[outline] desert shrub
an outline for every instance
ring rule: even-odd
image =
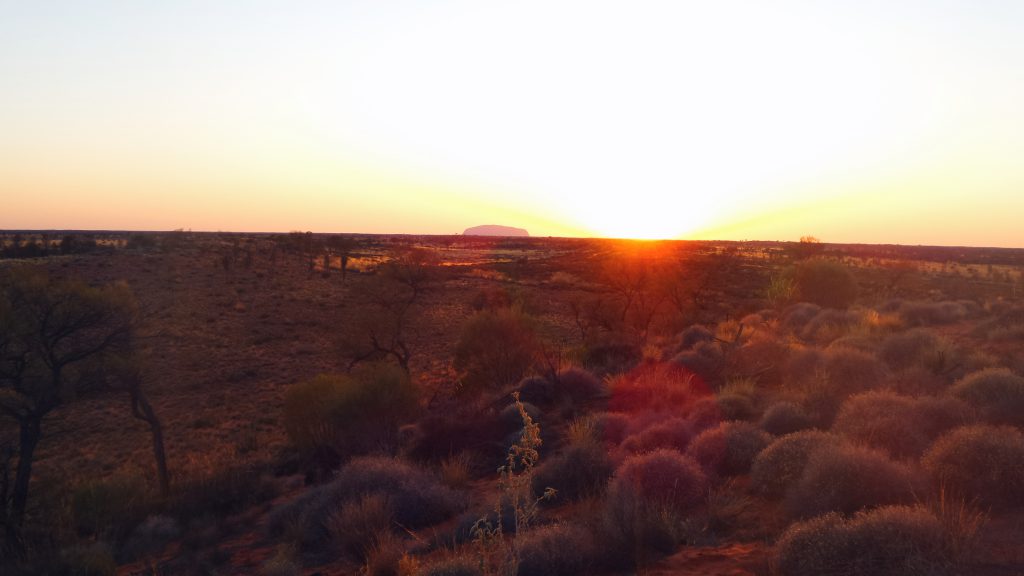
[[[394,521],[408,528],[416,528],[435,524],[453,515],[464,508],[464,498],[458,493],[446,487],[431,473],[400,460],[383,457],[361,457],[353,460],[339,471],[334,481],[308,491],[298,498],[273,510],[268,523],[271,534],[278,536],[294,528],[300,537],[300,544],[307,549],[323,546],[329,536],[329,518],[347,503],[369,495],[377,494],[386,499],[393,513]]]
[[[286,392],[284,404],[284,426],[292,443],[305,453],[333,452],[338,456],[366,451],[379,442],[390,440],[401,421],[410,418],[418,407],[417,390],[405,372],[398,367],[385,364],[373,364],[364,367],[352,375],[338,374],[321,374],[311,380],[293,386]]]
[[[366,554],[365,564],[361,573],[367,576],[402,576],[408,574],[418,574],[418,562],[405,554],[405,544],[400,536],[392,532],[381,532],[374,540]]]
[[[802,476],[806,463],[813,452],[820,449],[831,449],[842,443],[841,439],[829,433],[816,430],[806,430],[787,435],[775,440],[756,456],[751,467],[751,487],[757,492],[771,496],[779,497]]]
[[[794,350],[783,364],[783,383],[785,387],[795,389],[805,389],[811,384],[819,382],[823,377],[825,369],[825,354],[822,350],[812,347],[806,347]]]
[[[519,536],[516,541],[519,548],[518,576],[561,576],[590,573],[597,568],[597,547],[591,534],[582,527],[568,524],[556,524],[535,528]]]
[[[744,474],[749,471],[752,463],[757,454],[769,444],[770,438],[767,434],[750,423],[742,422],[724,422],[714,428],[706,430],[695,438],[686,453],[702,466],[705,471],[730,476]]]
[[[883,364],[872,355],[848,348],[838,348],[826,351],[824,358],[823,371],[820,375],[824,378],[818,384],[807,390],[806,405],[818,423],[824,425],[830,424],[842,402],[851,395],[878,387],[886,381],[888,374]]]
[[[607,452],[604,447],[594,441],[570,445],[554,456],[546,458],[545,462],[535,470],[531,481],[534,493],[541,494],[548,487],[555,488],[557,492],[554,498],[556,502],[578,499],[598,494],[603,490],[613,471],[612,465]]]
[[[589,370],[598,375],[607,375],[625,373],[636,367],[640,362],[643,356],[643,350],[635,343],[621,340],[612,339],[587,343],[583,353],[582,362]]]
[[[901,318],[907,326],[921,326],[947,324],[959,321],[967,317],[967,310],[962,304],[955,302],[904,302],[898,311]]]
[[[161,515],[153,515],[148,517],[134,529],[125,544],[121,547],[120,555],[123,559],[132,560],[161,553],[169,543],[180,536],[181,530],[180,526],[176,520],[170,517]]]
[[[278,486],[268,472],[247,461],[219,461],[201,462],[185,472],[172,486],[172,492],[165,507],[166,512],[182,520],[197,518],[211,514],[223,516],[233,514],[259,503],[269,501],[278,494]]]
[[[779,436],[806,429],[812,426],[811,420],[802,407],[788,401],[781,401],[773,404],[766,409],[760,421],[760,427],[768,433]]]
[[[786,493],[786,507],[793,516],[804,518],[835,511],[846,514],[851,514],[864,508],[912,502],[919,485],[918,479],[908,466],[894,462],[882,453],[866,448],[843,444],[827,450],[815,450],[811,452],[798,482]]]
[[[686,413],[696,400],[708,395],[707,387],[690,370],[670,362],[641,365],[635,370],[612,379],[609,384],[610,389],[609,410],[615,412],[635,413],[642,411],[670,411],[680,413]]]
[[[687,418],[693,431],[697,433],[716,426],[723,421],[723,416],[719,406],[719,402],[715,396],[706,396],[696,401],[687,413]]]
[[[975,498],[984,503],[992,505],[1024,505],[1024,434],[1012,427],[1000,427],[985,425],[976,425],[958,428],[939,438],[922,459],[923,466],[935,483],[968,498]]]
[[[725,357],[720,345],[713,342],[702,342],[697,344],[694,349],[681,352],[671,359],[671,363],[686,369],[699,378],[701,383],[710,388],[719,388],[723,382],[722,375],[725,365]]]
[[[439,462],[461,452],[469,451],[479,455],[474,462],[473,473],[491,473],[505,456],[504,438],[508,431],[493,408],[480,406],[474,403],[460,403],[450,409],[433,412],[423,417],[410,430],[405,446],[407,455],[417,459]]]
[[[302,572],[301,567],[287,554],[279,552],[265,562],[261,567],[259,571],[260,576],[299,576]]]
[[[792,273],[796,297],[802,301],[816,304],[825,308],[835,308],[840,309],[848,307],[856,300],[858,290],[856,282],[851,272],[842,264],[828,260],[814,259],[795,264]]]
[[[625,452],[636,453],[648,452],[660,448],[670,448],[681,452],[685,451],[693,437],[693,432],[689,423],[685,419],[674,417],[655,423],[628,437],[622,442],[621,447]]]
[[[514,431],[522,428],[522,420],[520,416],[519,408],[514,402],[506,406],[500,411],[498,416],[505,431]],[[534,421],[539,421],[541,418],[541,410],[536,406],[528,402],[523,401],[522,406]]]
[[[126,536],[130,530],[143,521],[149,510],[154,509],[155,499],[148,489],[144,479],[140,476],[128,474],[118,474],[106,479],[101,479],[84,482],[75,488],[71,495],[71,508],[75,527],[79,535],[119,540]]]
[[[800,333],[800,337],[807,341],[823,344],[830,343],[838,339],[849,335],[851,331],[861,323],[862,319],[861,315],[855,311],[831,309],[823,309],[812,319],[806,324]]]
[[[721,420],[726,421],[747,421],[753,419],[757,413],[757,409],[754,400],[749,396],[737,393],[721,392],[714,397]]]
[[[587,402],[606,394],[606,389],[601,380],[591,373],[583,369],[577,368],[569,368],[559,371],[556,377],[557,390],[577,404]]]
[[[680,352],[693,349],[698,344],[704,342],[712,342],[715,337],[714,333],[709,329],[702,325],[696,324],[688,327],[679,334],[676,348],[676,352]]]
[[[848,520],[837,514],[829,514],[793,525],[785,532],[776,545],[776,567],[779,573],[791,576],[818,576],[822,575],[861,576],[889,575],[894,576],[911,576],[946,573],[949,563],[944,546],[944,535],[942,523],[929,510],[919,507],[889,506],[860,513]]]
[[[513,303],[513,299],[509,291],[503,288],[488,287],[482,289],[476,293],[471,302],[472,308],[476,311],[489,310],[491,311],[501,309],[510,308]]]
[[[643,501],[666,506],[678,512],[686,512],[701,502],[707,485],[707,479],[697,463],[688,457],[670,449],[661,449],[627,458],[616,471],[610,488],[618,493],[627,491],[637,494]]]
[[[879,352],[879,356],[890,368],[901,371],[917,367],[925,368],[934,372],[945,370],[949,352],[949,345],[929,330],[917,328],[901,333],[890,335],[883,340]]]
[[[468,557],[454,557],[445,559],[427,566],[423,572],[424,576],[483,576],[478,562]]]
[[[782,312],[780,324],[783,328],[798,334],[810,320],[811,321],[821,310],[821,306],[807,302],[802,302],[791,305]]]
[[[327,516],[327,529],[342,552],[352,555],[360,559],[365,559],[381,534],[388,532],[392,528],[393,512],[387,495],[380,493],[368,493],[343,503],[340,509]]]
[[[992,368],[969,374],[955,384],[951,390],[952,394],[977,408],[984,419],[992,424],[1007,424],[1024,426],[1024,378],[1016,375],[1006,369]]]
[[[89,544],[77,546],[62,551],[61,556],[62,566],[58,573],[80,576],[114,576],[117,571],[117,565],[111,547],[103,542],[94,542]]]
[[[477,391],[504,387],[520,380],[533,365],[537,348],[537,340],[532,320],[520,311],[509,309],[477,313],[467,321],[463,328],[455,350],[454,367],[460,372],[462,387],[468,391]]]
[[[697,463],[673,450],[663,449],[629,458],[619,468],[609,486],[601,516],[599,541],[604,549],[602,567],[626,567],[644,562],[652,556],[667,554],[673,552],[687,532],[687,514],[703,502],[707,487],[707,480]]]
[[[630,424],[630,419],[628,415],[616,412],[602,412],[590,416],[591,423],[595,438],[602,443],[606,445],[615,445],[619,444],[626,438],[628,429]]]
[[[849,398],[843,403],[832,429],[853,441],[884,450],[894,457],[903,458],[920,456],[937,436],[950,429],[965,423],[970,419],[970,407],[954,399],[915,398],[899,395],[889,391],[870,391]]]

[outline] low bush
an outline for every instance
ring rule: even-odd
[[[643,365],[628,374],[623,374],[610,381],[609,411],[629,414],[646,411],[657,411],[681,413],[687,413],[696,400],[709,395],[707,387],[691,370],[669,362]]]
[[[823,371],[820,375],[822,380],[806,389],[805,405],[817,423],[825,426],[830,425],[843,401],[852,395],[880,387],[888,378],[888,373],[884,365],[873,356],[864,352],[848,348],[829,349],[824,356]]]
[[[892,334],[884,339],[879,350],[879,356],[892,370],[903,371],[914,368],[925,368],[932,372],[940,372],[946,369],[946,365],[950,354],[949,345],[930,330],[917,328],[902,333]]]
[[[478,561],[468,557],[453,557],[436,562],[427,566],[423,571],[423,576],[483,576]]]
[[[699,323],[688,327],[681,332],[677,338],[678,342],[675,348],[676,352],[680,352],[690,350],[702,342],[712,342],[715,337],[714,332]]]
[[[970,374],[955,384],[951,390],[952,394],[977,408],[984,419],[993,424],[1005,424],[1024,426],[1024,379],[1006,369],[991,368]]]
[[[833,449],[841,444],[841,439],[829,433],[816,430],[807,430],[790,434],[777,439],[757,455],[751,467],[751,487],[755,491],[768,496],[779,497],[800,479],[808,460],[813,452],[820,449]]]
[[[640,362],[643,356],[642,350],[636,343],[615,339],[604,341],[587,343],[581,359],[585,367],[593,373],[601,376],[625,373],[635,368]]]
[[[942,524],[929,510],[919,507],[890,506],[860,513],[849,520],[833,513],[795,524],[788,529],[779,540],[775,550],[777,571],[788,576],[818,576],[822,575],[853,576],[873,576],[877,575],[906,576],[949,573],[950,560],[944,547],[945,537]]]
[[[503,442],[508,430],[492,407],[467,402],[458,404],[450,409],[435,411],[425,416],[409,429],[404,444],[405,453],[414,459],[440,462],[458,453],[467,452],[477,455],[470,471],[475,474],[492,473],[504,458],[507,448]]]
[[[964,497],[990,505],[1024,505],[1024,435],[1017,429],[1006,426],[975,425],[955,429],[938,439],[922,459],[922,464],[935,484]]]
[[[577,404],[588,402],[605,395],[607,391],[602,381],[594,375],[586,370],[579,368],[567,368],[558,372],[555,379],[558,392]]]
[[[781,401],[773,404],[766,409],[760,421],[760,427],[768,433],[779,436],[806,429],[812,426],[811,420],[803,408],[789,401]]]
[[[806,518],[830,512],[850,514],[862,509],[887,505],[914,502],[915,494],[920,492],[920,482],[912,469],[906,465],[892,461],[882,453],[865,448],[844,444],[825,450],[815,450],[810,453],[800,479],[786,494],[786,507],[792,516]]]
[[[681,452],[685,451],[694,435],[689,422],[681,418],[668,418],[662,421],[655,423],[628,437],[622,442],[621,447],[624,451],[631,453],[638,453],[649,452],[659,448],[670,448]]]
[[[554,498],[556,502],[571,501],[595,495],[603,491],[613,472],[613,468],[606,449],[596,441],[570,444],[556,455],[546,458],[542,465],[534,470],[532,481],[533,492],[540,495],[548,487],[555,488],[557,492]]]
[[[968,311],[961,303],[949,301],[945,302],[904,302],[898,311],[901,318],[906,325],[912,327],[932,325],[950,324],[962,320],[968,316]]]
[[[801,332],[806,324],[812,320],[821,310],[821,306],[807,302],[802,302],[791,305],[782,312],[780,324],[783,328],[796,333]]]
[[[694,349],[685,351],[678,354],[670,361],[676,365],[682,367],[694,374],[704,386],[714,389],[719,388],[723,382],[723,372],[725,368],[725,357],[720,345],[712,342],[700,342]]]
[[[365,560],[381,535],[391,531],[393,520],[393,512],[387,495],[380,493],[369,493],[343,503],[340,509],[327,517],[327,529],[343,553],[349,554],[361,560]]]
[[[679,513],[685,513],[699,504],[702,500],[707,487],[707,479],[700,467],[694,460],[673,450],[660,449],[645,454],[633,456],[625,460],[615,473],[610,488],[620,498],[626,493],[636,494],[643,502],[665,506]]]
[[[694,439],[686,453],[700,464],[709,473],[731,476],[748,473],[754,458],[770,443],[770,436],[752,424],[744,422],[724,422],[714,428],[706,430]]]
[[[431,473],[400,460],[383,457],[364,457],[353,460],[339,471],[334,481],[310,490],[295,500],[271,511],[268,524],[272,535],[278,536],[292,530],[298,534],[301,545],[308,550],[323,546],[329,537],[328,518],[347,503],[376,493],[386,499],[393,513],[394,521],[408,528],[416,528],[432,525],[450,517],[465,507],[465,500],[462,495],[446,487]]]
[[[580,526],[564,524],[555,524],[535,528],[517,537],[517,544],[519,548],[519,558],[517,576],[560,576],[593,573],[598,567],[598,548],[592,535]]]
[[[794,283],[795,295],[798,300],[815,304],[825,308],[832,308],[843,309],[853,304],[857,297],[858,289],[856,281],[848,268],[837,262],[821,259],[812,259],[797,264],[791,272]]]
[[[479,312],[469,319],[463,328],[455,350],[454,367],[459,372],[463,389],[470,392],[501,388],[519,381],[533,366],[538,348],[537,336],[533,321],[520,311],[509,309]]]
[[[822,310],[804,326],[800,333],[800,337],[807,341],[820,344],[827,344],[849,335],[862,321],[862,315],[855,311],[833,309],[829,308]]]
[[[284,427],[292,443],[302,451],[326,459],[326,464],[336,464],[345,456],[367,451],[382,443],[393,441],[398,424],[414,416],[418,407],[418,391],[400,367],[384,364],[372,364],[364,367],[353,374],[322,374],[309,381],[294,385],[286,392],[284,404]]]
[[[964,403],[952,398],[913,398],[882,390],[868,392],[850,397],[843,403],[832,429],[855,442],[881,449],[898,458],[918,457],[929,447],[934,439],[948,430],[966,423],[971,419],[971,409]]]

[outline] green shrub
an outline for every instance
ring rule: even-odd
[[[958,428],[939,438],[923,457],[922,465],[936,484],[964,497],[992,505],[1024,505],[1024,434],[1015,428],[1003,426],[976,425]]]
[[[795,265],[791,273],[794,282],[796,299],[824,307],[841,309],[850,306],[856,300],[858,290],[856,282],[849,269],[840,263],[827,260],[813,259]]]
[[[756,455],[770,443],[770,436],[750,423],[742,422],[724,422],[714,428],[706,430],[696,437],[686,453],[700,464],[706,472],[731,476],[748,473]]]
[[[843,404],[833,426],[833,430],[855,442],[884,450],[892,456],[898,458],[919,457],[938,436],[950,429],[967,423],[971,417],[971,409],[965,404],[953,398],[913,398],[896,394],[890,391],[871,391],[850,397]]]
[[[866,448],[848,445],[840,445],[831,449],[811,451],[799,481],[787,491],[786,500],[787,510],[795,517],[806,518],[830,512],[850,514],[865,508],[913,502],[920,487],[917,477],[909,466],[891,460],[883,454]]]
[[[787,435],[777,439],[757,455],[751,467],[751,487],[756,491],[766,495],[778,497],[799,480],[811,454],[818,449],[833,449],[842,443],[841,439],[829,433],[816,430],[807,430]]]
[[[947,573],[950,562],[944,547],[945,537],[942,524],[929,510],[919,507],[889,506],[860,513],[848,520],[834,513],[794,524],[780,538],[775,548],[777,572],[789,576],[819,576],[824,575],[847,576],[915,576]]]
[[[321,374],[310,380],[293,386],[285,393],[284,408],[284,427],[292,443],[307,454],[325,449],[349,455],[368,450],[383,442],[392,441],[399,423],[412,417],[416,412],[418,405],[418,392],[406,373],[397,366],[380,363],[364,366],[353,374]]]
[[[970,374],[955,384],[951,390],[952,394],[977,408],[985,420],[993,424],[1005,424],[1024,426],[1024,378],[1016,375],[1006,369],[998,368],[991,368]]]
[[[536,333],[532,320],[521,312],[510,309],[503,309],[477,313],[469,319],[463,328],[455,350],[454,367],[460,373],[463,390],[476,391],[500,388],[518,382],[532,367],[538,347]]]

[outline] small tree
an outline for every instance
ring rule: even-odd
[[[464,326],[455,352],[454,367],[460,372],[463,389],[476,391],[491,388],[499,388],[516,382],[524,376],[537,360],[538,344],[535,330],[532,321],[520,311],[509,309],[476,313]]]
[[[829,308],[845,309],[854,303],[857,297],[858,289],[857,283],[849,269],[840,263],[828,260],[814,259],[797,264],[791,272],[795,289],[796,296],[798,300],[812,303]]]
[[[17,422],[19,428],[18,459],[9,505],[4,501],[2,511],[9,546],[18,548],[20,529],[24,520],[35,450],[42,436],[42,423],[45,416],[87,389],[91,382],[82,378],[77,368],[117,351],[126,345],[131,332],[135,306],[130,290],[123,283],[96,289],[79,282],[53,280],[44,273],[28,268],[18,268],[0,278],[0,411]]]

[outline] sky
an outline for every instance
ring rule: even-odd
[[[850,242],[1024,247],[1024,3],[1013,0],[617,2],[516,1],[212,2],[0,1],[0,229],[164,229],[452,234],[481,223],[525,227],[532,235],[787,240],[810,234],[828,242]]]

